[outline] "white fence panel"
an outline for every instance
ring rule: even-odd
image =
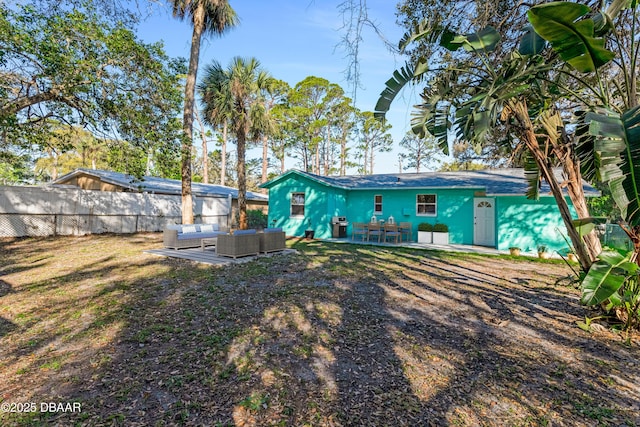
[[[20,187],[0,186],[0,237],[97,234],[110,232],[115,233],[128,233],[162,231],[167,224],[181,223],[181,196],[160,195],[140,193],[105,192],[84,190],[73,187]],[[231,200],[227,198],[199,198],[194,198],[194,215],[198,222],[220,224],[228,227],[230,218]]]

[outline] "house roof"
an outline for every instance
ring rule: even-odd
[[[485,191],[487,195],[515,195],[522,196],[526,194],[528,184],[524,174],[524,169],[518,168],[509,168],[505,169],[497,169],[473,171],[439,172],[411,173],[365,175],[335,176],[323,176],[297,170],[291,170],[280,176],[262,185],[262,187],[269,188],[292,175],[300,175],[324,185],[347,190],[380,190],[403,189],[474,189]],[[597,196],[601,194],[588,183],[583,182],[585,196]],[[549,185],[543,181],[540,192],[541,196],[551,195]],[[561,169],[554,169],[554,172],[560,183],[564,181]]]
[[[119,186],[134,192],[146,192],[158,194],[175,195],[180,195],[182,191],[182,185],[180,180],[168,179],[156,177],[146,176],[139,179],[131,175],[117,172],[101,170],[85,169],[81,168],[62,176],[52,182],[51,185],[62,185],[70,179],[79,176],[87,175],[97,178],[101,181],[110,184]],[[204,197],[228,197],[237,198],[238,194],[238,190],[234,188],[230,187],[212,184],[192,183],[192,193],[197,196]],[[268,201],[268,196],[258,193],[247,191],[246,196],[247,200],[256,201]]]

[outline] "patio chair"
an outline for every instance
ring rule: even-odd
[[[393,238],[396,244],[400,243],[402,234],[398,227],[398,225],[392,224],[385,224],[384,227],[384,237],[385,243],[390,237]]]
[[[382,242],[382,240],[384,237],[384,230],[379,223],[370,223],[368,225],[367,240],[370,241],[372,236],[378,237],[377,238],[378,243]]]
[[[216,251],[217,255],[236,258],[237,257],[252,255],[259,255],[260,249],[260,237],[253,228],[252,230],[237,230],[231,235],[219,235],[216,246]]]
[[[269,252],[280,251],[286,249],[286,237],[285,232],[283,232],[281,228],[265,228],[262,233],[258,233],[260,240],[260,252],[265,254]]]
[[[402,242],[402,238],[405,234],[407,237],[407,241],[411,241],[412,237],[412,223],[410,222],[401,222],[399,223],[399,227],[401,234],[401,240]]]
[[[354,240],[355,236],[361,236],[362,241],[368,240],[368,229],[367,224],[358,222],[354,222],[352,225],[352,232],[351,239]]]

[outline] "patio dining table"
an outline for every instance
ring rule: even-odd
[[[370,241],[371,236],[377,237],[376,241],[385,242],[387,238],[387,230],[385,230],[385,224],[390,225],[386,220],[379,220],[375,222],[356,222],[352,223],[351,240],[355,240],[355,236],[359,235],[363,237],[363,240]],[[397,224],[397,231],[400,235],[399,242],[403,242],[403,236],[407,234],[407,241],[410,241],[412,228],[410,223]],[[372,224],[374,229],[372,233]]]

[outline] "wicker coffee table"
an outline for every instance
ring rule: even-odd
[[[205,246],[216,246],[217,242],[217,237],[214,237],[210,238],[202,238],[201,241],[201,251],[203,251],[205,250]]]

